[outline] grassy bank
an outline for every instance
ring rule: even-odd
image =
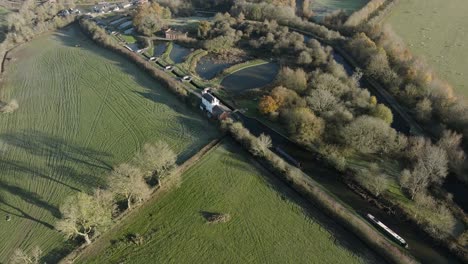
[[[248,61],[237,64],[225,69],[212,80],[210,81],[219,84],[223,81],[224,77],[225,78],[229,75],[241,70],[252,67],[260,65],[266,64],[269,62],[262,59],[256,59]]]
[[[85,191],[105,184],[105,173],[115,164],[130,159],[143,143],[164,140],[182,156],[181,160],[186,159],[217,134],[216,129],[182,103],[168,91],[131,63],[114,53],[98,47],[74,26],[61,31],[41,37],[20,47],[12,53],[13,60],[7,65],[2,92],[5,98],[18,100],[20,107],[14,114],[0,116],[0,216],[11,215],[11,222],[0,221],[0,237],[9,237],[0,241],[0,262],[6,262],[15,248],[30,249],[38,244],[48,256],[47,262],[54,263],[63,241],[62,236],[52,228],[59,215],[58,207],[65,197],[80,190]]]
[[[189,263],[195,261],[209,263],[304,263],[313,260],[323,263],[361,263],[362,259],[338,244],[349,242],[345,240],[335,245],[333,235],[310,217],[306,215],[298,204],[301,200],[289,188],[278,182],[271,182],[266,172],[251,163],[243,150],[228,141],[211,152],[185,173],[182,177],[182,182],[179,188],[163,195],[158,201],[142,209],[142,212],[127,221],[117,232],[110,234],[96,244],[97,250],[90,247],[77,263],[146,263],[149,258],[155,262]],[[204,216],[207,212],[229,214],[231,221],[216,224],[207,222]],[[139,234],[143,239],[142,244],[138,245],[128,241],[129,234]]]
[[[441,1],[435,0],[409,0],[405,1],[401,1],[394,9],[386,22],[390,23],[398,34],[402,37],[414,53],[425,58],[442,78],[448,80],[461,95],[468,96],[468,73],[465,68],[468,63],[468,51],[467,46],[468,36],[465,31],[468,26],[468,20],[466,20],[466,14],[468,11],[468,5],[466,1],[462,0]]]
[[[319,16],[319,17],[324,16],[334,11],[339,10],[344,10],[348,13],[351,13],[363,7],[369,0],[349,0],[345,1],[339,0],[314,0],[316,1],[312,1],[311,8],[314,13]]]

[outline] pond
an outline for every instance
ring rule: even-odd
[[[229,75],[222,81],[221,85],[227,90],[231,92],[239,92],[264,86],[270,83],[275,79],[280,67],[277,63],[270,62],[265,64],[251,67],[238,71]]]
[[[170,54],[170,59],[176,64],[184,62],[186,56],[187,56],[191,53],[191,49],[181,46],[177,44],[173,44],[173,47]]]
[[[167,47],[167,43],[165,42],[154,42],[154,51],[153,55],[158,57],[160,56],[166,51]]]
[[[201,77],[206,80],[209,80],[213,78],[223,70],[234,64],[232,63],[216,63],[213,58],[213,57],[208,55],[203,57],[202,57],[198,63],[196,69],[196,73]]]
[[[129,21],[123,23],[118,26],[119,29],[125,29],[127,27],[132,25],[133,21],[129,20]]]
[[[139,50],[139,46],[138,43],[131,43],[127,45],[130,47],[133,51],[135,51]]]

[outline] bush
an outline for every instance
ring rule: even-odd
[[[373,194],[378,197],[379,196],[388,189],[390,182],[388,176],[381,172],[376,164],[371,164],[371,166],[367,169],[360,170],[356,175],[355,178],[357,182],[368,190]]]
[[[16,111],[19,107],[17,100],[13,99],[8,103],[4,103],[0,102],[0,113],[12,113]]]

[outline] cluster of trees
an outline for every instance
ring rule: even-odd
[[[162,6],[156,2],[155,2],[139,5],[136,11],[133,15],[133,24],[138,32],[144,35],[149,36],[153,35],[157,31],[161,30],[165,25],[164,19],[168,19],[171,18],[171,10],[167,7]]]
[[[375,97],[371,96],[367,90],[359,87],[359,74],[349,77],[338,67],[333,71],[318,69],[308,73],[301,68],[293,69],[284,66],[279,72],[275,86],[259,101],[259,111],[274,121],[282,123],[293,140],[310,149],[320,152],[329,164],[340,170],[350,169],[348,160],[359,155],[376,155],[385,160],[395,160],[405,169],[396,180],[411,199],[426,210],[436,210],[440,213],[428,224],[430,231],[440,237],[447,237],[455,224],[454,216],[442,203],[428,202],[428,187],[433,186],[440,186],[448,173],[449,167],[456,167],[464,163],[465,157],[459,145],[461,139],[459,135],[451,131],[445,131],[443,137],[435,144],[423,137],[407,137],[390,127],[393,119],[392,112],[385,106],[378,103]],[[376,196],[383,194],[395,180],[374,164],[370,164],[369,168],[356,171],[355,178],[360,184]]]
[[[160,4],[162,6],[169,8],[172,14],[179,16],[187,16],[192,15],[194,10],[193,9],[192,2],[188,0],[156,0],[156,2]]]
[[[377,103],[376,98],[370,95],[368,91],[359,87],[358,76],[348,77],[341,66],[334,66],[316,70],[307,74],[302,68],[292,69],[285,67],[281,69],[278,75],[276,85],[269,93],[260,100],[259,105],[260,112],[267,114],[272,118],[281,121],[288,129],[292,137],[301,143],[311,148],[325,142],[333,145],[337,144],[346,145],[365,153],[376,153],[384,150],[389,151],[396,147],[399,136],[390,126],[393,118],[391,111],[385,106]],[[324,130],[328,132],[323,136]]]
[[[64,0],[59,0],[54,2],[50,1],[39,3],[33,0],[25,0],[22,4],[18,11],[9,13],[6,18],[6,27],[7,33],[4,40],[0,45],[0,53],[3,58],[5,53],[16,45],[30,40],[35,36],[47,31],[62,27],[70,23],[75,19],[74,14],[67,17],[56,16],[58,12],[66,7],[74,7],[74,2],[72,1],[65,2]]]
[[[198,31],[198,37],[204,40],[203,43],[203,47],[209,51],[217,53],[221,53],[226,51],[232,48],[239,41],[242,36],[242,32],[233,28],[237,24],[237,20],[229,15],[228,13],[224,14],[217,13],[212,23],[206,21],[199,24]]]
[[[30,40],[34,36],[43,32],[60,27],[67,23],[70,20],[56,15],[57,13],[65,8],[74,8],[74,2],[62,0],[54,1],[49,1],[39,4],[33,0],[25,0],[18,12],[13,12],[7,15],[6,21],[9,34],[8,35],[11,41],[15,43],[19,43]]]
[[[282,59],[289,58],[289,63],[300,65],[303,67],[318,67],[326,64],[333,59],[331,55],[332,48],[322,46],[317,40],[313,39],[306,41],[305,40],[303,35],[296,32],[289,32],[288,28],[283,26],[279,26],[275,20],[269,21],[267,20],[262,23],[248,24],[243,26],[244,35],[249,39],[248,43],[251,48],[264,50],[277,55],[282,55]]]
[[[169,174],[175,165],[176,159],[176,155],[165,142],[159,142],[155,144],[146,144],[143,148],[141,152],[137,154],[133,162],[121,164],[115,167],[111,172],[108,178],[108,185],[106,189],[97,189],[91,195],[81,192],[67,198],[59,208],[63,218],[56,223],[56,229],[63,233],[67,238],[81,237],[87,244],[91,244],[91,238],[96,235],[105,230],[112,224],[112,218],[116,216],[120,213],[121,209],[119,205],[125,204],[126,210],[131,210],[133,205],[146,199],[150,196],[153,186],[161,186],[162,179]]]
[[[246,17],[245,18],[258,21],[271,20],[276,20],[279,24],[292,27],[303,30],[316,35],[322,38],[330,40],[342,39],[342,36],[338,32],[330,30],[326,27],[302,19],[296,15],[294,8],[287,6],[278,7],[277,5],[263,1],[260,3],[247,2],[243,0],[236,0],[231,10],[231,14],[237,17],[241,15]],[[304,1],[304,5],[310,5],[309,1]],[[306,9],[308,13],[310,9]],[[311,13],[307,14],[311,16]]]
[[[239,44],[246,44],[251,48],[266,52],[270,54],[281,55],[283,59],[288,59],[290,63],[300,65],[304,67],[314,67],[323,66],[333,59],[331,55],[331,48],[322,46],[317,40],[311,39],[305,42],[304,36],[296,32],[289,32],[288,28],[280,25],[274,20],[265,20],[263,23],[259,22],[246,21],[242,13],[236,18],[232,17],[227,14],[217,14],[212,23],[208,22],[203,22],[199,24],[198,33],[199,38],[204,39],[204,48],[210,51],[219,53],[226,51]]]
[[[412,55],[404,43],[394,32],[389,25],[383,27],[375,28],[368,34],[362,32],[355,35],[347,45],[348,49],[363,65],[367,74],[375,78],[403,105],[412,110],[411,113],[420,123],[432,128],[431,133],[435,134],[437,138],[441,138],[446,127],[468,137],[468,104],[454,95],[452,87],[446,82],[438,78],[427,64]],[[466,170],[466,165],[462,162],[457,162],[457,168],[453,167],[462,180],[467,181],[462,172]]]

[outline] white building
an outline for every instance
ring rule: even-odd
[[[211,114],[213,114],[213,111],[216,106],[219,106],[219,100],[210,93],[205,89],[202,93],[202,101],[200,107],[203,110],[205,110]]]

